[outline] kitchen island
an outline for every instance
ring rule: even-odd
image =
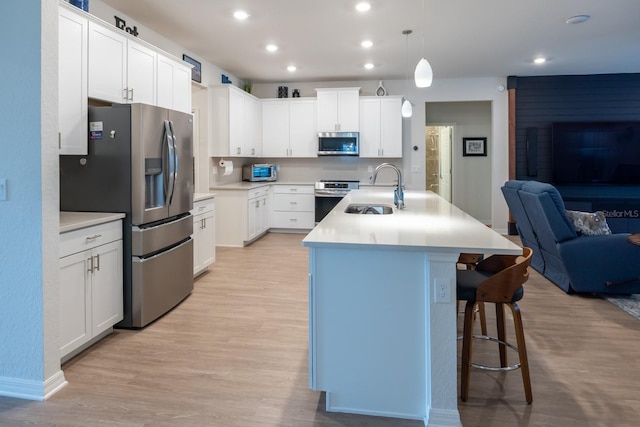
[[[309,373],[310,389],[326,391],[326,410],[422,420],[426,426],[461,426],[457,405],[457,388],[455,264],[460,252],[495,254],[521,254],[522,249],[432,192],[406,191],[405,196],[406,209],[398,210],[393,205],[393,190],[386,188],[352,190],[303,240],[303,245],[309,248]],[[344,212],[349,204],[385,205],[393,207],[393,213],[384,215],[352,214]]]

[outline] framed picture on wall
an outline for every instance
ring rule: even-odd
[[[468,137],[470,138],[463,138],[463,156],[487,156],[487,137],[478,137],[474,138]]]
[[[188,63],[192,65],[193,65],[192,72],[192,81],[194,81],[198,83],[201,83],[201,63],[192,58],[185,54],[183,54],[183,60]]]

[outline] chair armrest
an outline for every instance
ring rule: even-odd
[[[583,236],[559,243],[557,247],[573,288],[579,292],[583,291],[592,292],[594,288],[602,287],[609,283],[623,283],[635,280],[640,280],[640,247],[627,241],[628,233],[621,233],[612,235],[592,236]]]

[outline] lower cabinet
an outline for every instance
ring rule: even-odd
[[[216,212],[215,216],[216,226],[216,246],[242,247],[257,239],[271,227],[271,184],[252,188],[246,188],[216,189]]]
[[[314,186],[308,185],[273,185],[273,220],[272,227],[286,229],[312,229],[315,225],[314,202]]]
[[[194,276],[204,272],[215,260],[215,202],[213,198],[194,202],[194,206],[191,212],[193,216],[193,233],[192,237],[194,241]]]
[[[59,340],[60,356],[63,362],[107,334],[111,332],[113,326],[123,319],[123,260],[122,227],[121,220],[60,234],[61,243],[59,304]]]
[[[270,227],[270,217],[271,213],[270,198],[270,187],[264,187],[249,192],[247,207],[247,236],[246,240],[250,241],[266,232]]]

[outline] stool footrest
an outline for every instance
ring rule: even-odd
[[[483,365],[474,363],[470,363],[471,366],[477,369],[485,370],[490,371],[505,371],[503,372],[512,371],[521,368],[521,364],[519,363],[512,365],[504,367],[500,367]],[[506,346],[512,350],[518,353],[518,348],[509,342],[503,341],[497,338],[484,335],[473,335],[473,339],[478,339],[495,342]]]

